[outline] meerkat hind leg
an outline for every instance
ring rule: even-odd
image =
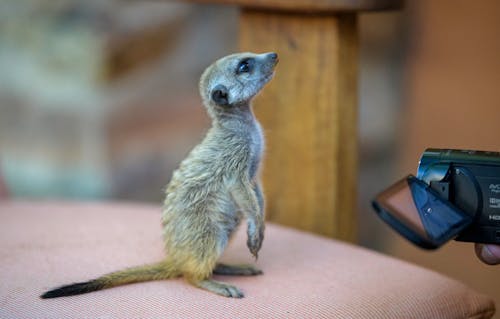
[[[213,274],[219,275],[242,276],[250,276],[259,275],[263,273],[261,270],[256,268],[251,265],[229,265],[221,263],[218,263],[213,271]]]
[[[192,284],[199,288],[207,290],[226,297],[239,298],[243,298],[244,294],[236,287],[232,285],[217,281],[210,279],[207,279],[198,281],[189,280]]]

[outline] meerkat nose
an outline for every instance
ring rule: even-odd
[[[269,52],[271,53],[267,53],[266,56],[267,63],[271,64],[273,69],[276,66],[279,61],[278,54],[274,52]]]

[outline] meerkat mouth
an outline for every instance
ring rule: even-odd
[[[266,81],[270,81],[274,76],[275,75],[275,71],[276,67],[279,62],[279,58],[278,57],[274,60],[274,64],[271,66],[270,70],[271,68],[270,72],[271,71],[267,76],[266,74]]]
[[[264,77],[264,82],[266,83],[270,81],[274,76],[275,75],[275,71],[272,72]]]

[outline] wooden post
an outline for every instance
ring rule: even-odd
[[[255,111],[264,129],[267,141],[267,147],[263,173],[267,217],[270,221],[349,241],[356,241],[356,235],[357,129],[357,96],[358,36],[356,16],[359,11],[396,9],[402,6],[402,0],[191,0],[195,2],[232,4],[241,6],[239,41],[241,51],[265,52],[276,51],[280,60],[275,78],[255,101]]]
[[[357,63],[358,55],[356,15],[352,14],[332,15],[302,15],[294,13],[272,12],[245,9],[241,11],[240,28],[240,51],[277,52],[280,60],[275,77],[271,83],[255,101],[255,112],[265,131],[267,148],[263,174],[267,218],[272,221],[325,235],[352,241],[356,239],[355,207],[356,203],[357,123]]]

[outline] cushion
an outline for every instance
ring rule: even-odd
[[[264,243],[256,265],[264,271],[264,275],[251,277],[215,277],[219,280],[234,284],[246,294],[244,299],[233,299],[219,296],[191,286],[181,278],[163,281],[132,284],[77,296],[40,300],[39,295],[49,289],[59,285],[88,280],[109,272],[127,267],[160,260],[163,256],[160,221],[160,207],[133,203],[89,203],[0,201],[0,318],[432,318],[490,318],[494,312],[494,305],[491,299],[472,290],[461,283],[431,271],[363,248],[272,224],[268,224]],[[242,226],[222,258],[227,263],[254,263],[246,245],[245,230]]]

